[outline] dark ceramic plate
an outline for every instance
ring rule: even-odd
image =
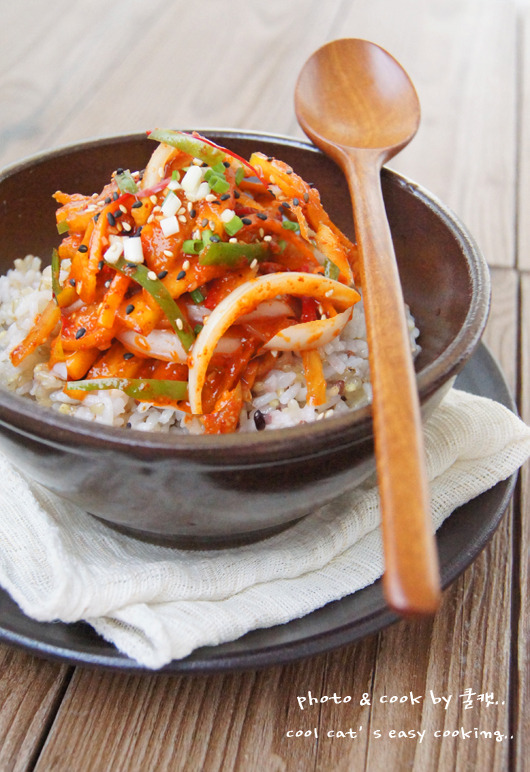
[[[298,620],[282,625],[249,633],[238,640],[214,647],[201,648],[185,659],[172,662],[157,673],[190,674],[250,669],[281,664],[328,651],[379,631],[396,621],[398,617],[385,606],[380,580],[374,584],[352,595],[328,605]],[[63,660],[78,665],[95,666],[130,672],[149,672],[99,637],[86,624],[40,623],[25,616],[6,593],[0,591],[0,640],[26,649],[43,657]],[[438,532],[442,583],[445,588],[474,560],[494,533],[510,500],[517,478],[516,474],[455,511]],[[514,410],[514,404],[499,367],[482,343],[457,380],[457,387],[469,392],[495,399]]]

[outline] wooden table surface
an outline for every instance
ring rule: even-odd
[[[530,12],[524,0],[195,0],[127,0],[75,2],[68,0],[0,0],[2,44],[0,48],[0,165],[40,151],[84,138],[167,125],[190,128],[233,127],[300,136],[293,109],[293,89],[299,68],[316,47],[335,37],[365,37],[386,47],[406,67],[415,82],[424,110],[418,138],[391,164],[435,193],[452,207],[473,233],[491,266],[493,285],[492,311],[485,338],[500,363],[527,423],[530,419]],[[23,651],[0,645],[0,770],[81,771],[132,770],[297,770],[520,770],[529,769],[529,600],[530,488],[527,468],[521,475],[516,495],[490,545],[444,594],[442,608],[433,621],[402,622],[359,643],[297,663],[254,672],[189,677],[115,674],[39,659]],[[301,712],[297,698],[310,692],[318,698],[335,693],[355,697],[348,703],[320,702]],[[420,704],[380,702],[385,695],[399,697],[425,695]],[[388,736],[391,731],[426,731],[423,740]],[[316,729],[319,737],[288,737],[289,731]],[[357,738],[327,735],[364,726]],[[460,696],[468,688],[476,695],[468,709]],[[448,706],[433,703],[432,695],[452,697]],[[359,705],[363,694],[369,694],[370,706]],[[493,694],[492,705],[476,696]],[[498,732],[489,739],[479,733]]]

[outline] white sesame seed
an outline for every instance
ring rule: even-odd
[[[229,238],[229,243],[237,243],[238,241],[237,237],[233,237]]]
[[[183,223],[186,223],[187,221],[187,219],[185,215],[179,215],[178,218],[179,221]]]
[[[265,234],[265,232],[263,228],[260,228],[259,230],[259,234],[260,238],[263,238]]]
[[[183,264],[182,267],[183,270],[187,271],[190,267],[190,261],[186,259]]]
[[[325,297],[331,297],[333,294],[333,289],[329,289],[325,294]]]
[[[128,210],[127,209],[124,204],[120,204],[119,208],[122,212],[126,214]]]
[[[267,235],[263,237],[263,239],[264,241],[269,242],[272,240],[272,236],[271,235]]]
[[[122,225],[123,229],[127,232],[131,231],[132,227],[128,222],[123,222]]]
[[[153,195],[150,196],[149,199],[153,204],[157,204],[157,196],[153,194]]]
[[[258,260],[255,258],[254,258],[250,265],[250,269],[253,270],[254,270],[257,268],[258,264]]]
[[[164,250],[163,252],[164,256],[172,258],[174,255],[172,251],[170,250]]]
[[[208,202],[211,202],[215,200],[216,200],[216,196],[214,194],[210,193],[209,193],[205,196],[205,200]]]
[[[147,277],[151,280],[156,280],[157,278],[157,276],[155,272],[151,270],[149,270],[147,274]]]
[[[179,318],[177,318],[176,323],[177,328],[180,330],[184,329],[183,328],[183,323],[181,319]]]

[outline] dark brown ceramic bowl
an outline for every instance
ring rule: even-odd
[[[283,527],[360,483],[374,468],[371,414],[368,408],[310,425],[268,432],[214,436],[173,436],[109,428],[61,415],[2,389],[0,393],[0,447],[22,471],[56,493],[115,526],[158,540],[203,545],[257,537]],[[451,212],[426,191],[392,171],[383,170],[383,189],[405,297],[421,331],[421,352],[416,362],[419,392],[424,416],[433,408],[478,345],[488,314],[490,290],[488,268],[473,240]],[[32,252],[46,261],[59,240],[55,225],[53,192],[58,189],[89,194],[100,190],[116,167],[143,169],[154,146],[143,136],[133,135],[100,139],[46,153],[14,165],[0,175],[0,215],[1,273],[5,273],[16,258]],[[306,180],[315,183],[332,218],[349,236],[354,236],[348,189],[340,171],[332,162],[305,142],[269,135],[209,130],[205,135],[247,158],[254,149],[285,160]]]

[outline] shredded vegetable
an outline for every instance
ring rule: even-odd
[[[248,161],[200,135],[158,128],[147,134],[157,144],[144,171],[113,170],[104,189],[90,196],[57,191],[57,227],[62,240],[52,255],[52,298],[25,338],[10,355],[16,366],[40,345],[49,344],[49,367],[65,375],[64,393],[82,400],[88,393],[117,388],[133,400],[178,408],[196,419],[207,433],[235,431],[243,403],[251,400],[251,389],[258,370],[261,376],[273,367],[278,352],[299,352],[307,385],[307,403],[318,406],[326,401],[322,348],[341,333],[360,297],[353,283],[357,248],[334,224],[320,202],[319,192],[283,162],[255,151]]]

